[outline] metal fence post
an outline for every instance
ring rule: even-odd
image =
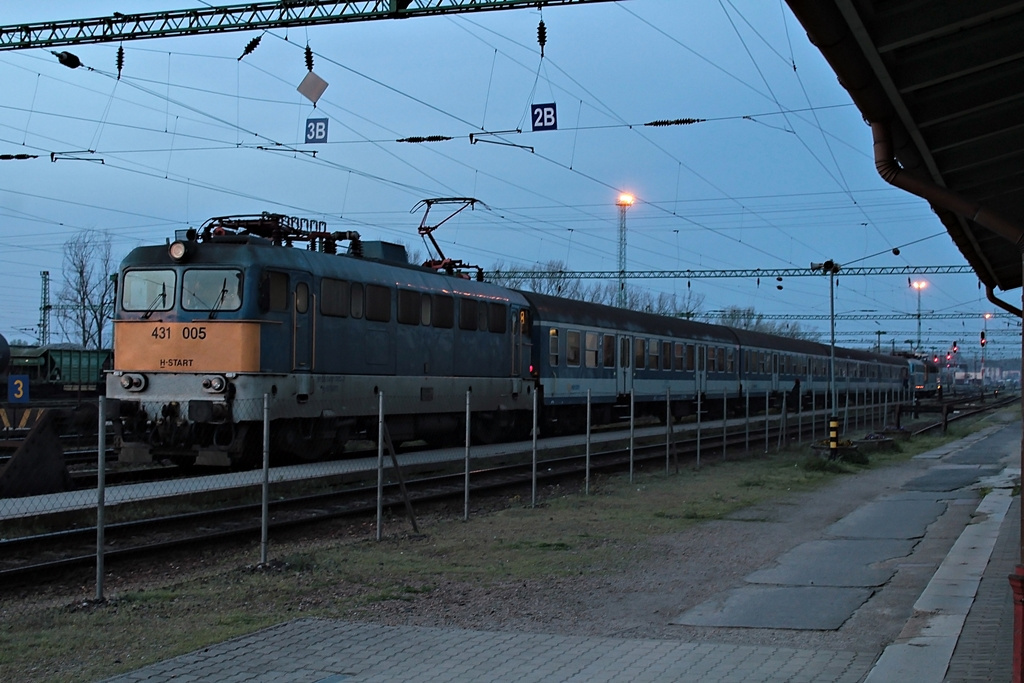
[[[633,484],[634,476],[634,450],[635,428],[635,393],[631,388],[630,395],[630,422],[629,445],[629,482]]]
[[[585,477],[585,494],[589,496],[590,480],[591,439],[592,417],[591,413],[592,407],[591,389],[587,389],[587,408],[586,431]]]
[[[697,395],[697,417],[696,440],[696,464],[699,469],[701,465],[701,444],[702,412],[702,393],[698,386]]]
[[[672,421],[670,395],[670,389],[666,389],[666,437],[665,452],[666,474],[669,474],[670,468],[670,447],[672,432]]]
[[[537,442],[538,440],[538,393],[535,386],[533,394],[533,401],[532,408],[533,412],[532,419],[532,436],[532,484],[531,507],[536,507],[537,497],[537,478],[538,456]]]
[[[722,428],[722,460],[725,461],[727,454],[727,433],[728,425],[727,427],[728,412],[727,389],[723,387],[723,405]]]
[[[104,599],[104,556],[105,534],[105,467],[106,445],[106,425],[105,396],[100,396],[98,400],[97,481],[97,535],[96,542],[97,546],[96,567],[96,601],[101,603]]]
[[[764,454],[767,455],[769,451],[769,428],[770,406],[770,390],[766,390],[765,417],[765,433]]]
[[[269,457],[270,447],[269,394],[264,393],[263,398],[263,429],[262,488],[261,535],[261,542],[260,565],[266,565],[268,560],[269,512]]]
[[[744,391],[745,403],[745,451],[746,455],[750,456],[750,397],[749,390]]]
[[[469,517],[470,485],[470,458],[471,420],[471,390],[467,390],[466,395],[465,420],[465,459],[464,482],[464,521],[468,521]]]
[[[379,404],[378,413],[378,441],[377,464],[377,506],[376,539],[378,541],[382,540],[383,495],[383,461],[384,439],[384,395],[382,391],[378,391]]]

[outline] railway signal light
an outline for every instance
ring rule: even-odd
[[[980,334],[980,343],[981,347],[985,347],[987,342],[984,331],[983,330]]]

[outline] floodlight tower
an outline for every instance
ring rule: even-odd
[[[628,208],[632,206],[635,200],[634,196],[627,193],[622,193],[618,198],[617,203],[619,210],[619,228],[618,259],[619,289],[617,297],[617,306],[621,308],[626,308],[626,288],[625,283],[626,261],[626,213]]]
[[[923,281],[914,281],[910,284],[917,292],[917,351],[920,352],[922,342],[921,337],[921,291],[927,287],[928,283],[922,280]]]

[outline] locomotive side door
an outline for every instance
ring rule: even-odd
[[[633,381],[632,370],[632,342],[631,337],[623,335],[619,335],[618,348],[618,361],[616,365],[616,387],[618,395],[624,395],[629,394],[632,390]]]
[[[310,275],[305,273],[299,273],[294,276],[292,331],[293,353],[293,370],[307,372],[313,370],[313,362],[315,327],[315,296],[312,290],[312,279]]]

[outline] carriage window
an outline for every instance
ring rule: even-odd
[[[174,306],[176,277],[174,270],[129,270],[124,274],[122,289],[122,308],[127,311],[141,311],[150,312],[170,310]]]
[[[347,317],[349,313],[350,297],[349,283],[347,281],[325,278],[321,282],[321,298],[320,307],[322,315],[340,317]]]
[[[597,332],[587,332],[585,336],[585,365],[589,368],[594,368],[598,367],[599,336]]]
[[[662,370],[672,370],[672,342],[662,342]]]
[[[431,325],[432,317],[432,301],[431,296],[427,294],[422,294],[420,301],[420,323],[426,326]]]
[[[360,283],[352,283],[350,289],[351,296],[350,299],[350,315],[354,318],[363,318],[364,312],[364,286]]]
[[[434,306],[433,325],[438,328],[451,329],[454,325],[454,299],[450,296],[438,295],[433,299]]]
[[[552,327],[549,331],[549,363],[551,367],[557,367],[559,363],[559,347],[558,330]]]
[[[706,368],[708,372],[717,372],[716,359],[716,353],[715,348],[709,346],[707,349],[707,361]]]
[[[615,364],[615,337],[612,335],[604,335],[603,340],[603,366],[606,368],[612,368]]]
[[[242,272],[236,269],[220,269],[216,270],[190,269],[183,274],[182,283],[182,307],[187,310],[200,311],[231,311],[240,309],[242,293]]]
[[[308,309],[309,293],[308,283],[302,282],[297,284],[295,292],[295,298],[296,312],[302,314],[306,313]]]
[[[717,366],[719,372],[726,372],[725,357],[725,348],[717,348]]]
[[[684,345],[681,343],[675,343],[674,348],[674,369],[677,371],[681,371],[685,369]]]
[[[728,349],[726,357],[727,366],[727,371],[731,373],[736,372],[734,353],[734,349]]]
[[[645,367],[646,349],[646,340],[637,337],[634,341],[634,367],[637,369],[642,369]]]
[[[478,328],[477,309],[477,300],[464,298],[460,300],[460,309],[459,313],[460,317],[459,324],[459,328],[463,330],[475,330]]]
[[[421,298],[429,301],[429,296],[422,296],[419,292],[415,292],[410,290],[399,289],[397,301],[397,321],[402,324],[417,325],[421,322],[422,311],[421,308]]]
[[[366,285],[366,320],[382,322],[389,322],[391,317],[391,303],[390,288],[377,285]]]
[[[488,321],[487,329],[493,333],[505,333],[507,328],[507,320],[506,305],[498,303],[487,303]]]
[[[648,367],[653,370],[657,370],[659,367],[659,343],[655,340],[650,340],[648,344]]]
[[[578,331],[568,331],[566,338],[566,357],[567,365],[577,367],[580,365],[581,355],[581,333]]]
[[[695,347],[691,344],[686,344],[686,371],[693,371],[695,367]]]

